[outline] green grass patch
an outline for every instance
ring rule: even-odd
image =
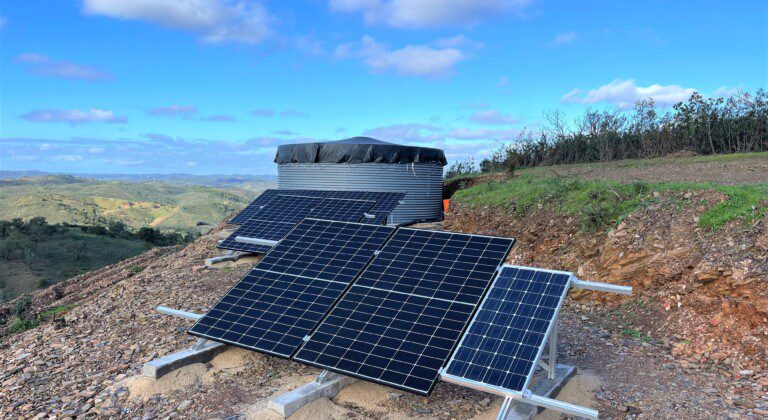
[[[144,270],[144,267],[138,266],[139,265],[134,265],[129,268],[131,272],[138,274]]]
[[[38,320],[41,321],[54,317],[57,315],[67,312],[71,310],[77,306],[76,304],[71,304],[69,305],[65,305],[56,307],[43,312],[38,315]]]
[[[33,328],[37,326],[38,322],[35,320],[28,319],[23,317],[13,317],[9,323],[8,330],[12,333],[19,333]]]
[[[644,334],[638,330],[633,328],[630,328],[622,330],[622,334],[624,335],[643,342],[648,342],[652,339],[646,334]]]
[[[507,208],[520,215],[530,210],[533,205],[554,203],[563,214],[579,215],[583,230],[596,230],[615,225],[628,215],[642,207],[650,204],[657,200],[649,193],[653,191],[683,191],[712,190],[721,192],[728,197],[725,201],[716,204],[700,215],[700,226],[716,230],[732,220],[741,219],[747,223],[764,216],[768,208],[768,184],[754,185],[729,186],[701,183],[649,183],[638,181],[630,183],[621,183],[614,181],[587,180],[559,177],[542,177],[535,174],[525,174],[508,181],[488,183],[457,191],[452,198],[454,202],[472,206],[494,206]]]

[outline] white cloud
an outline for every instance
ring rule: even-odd
[[[518,121],[507,114],[503,114],[498,111],[494,110],[480,110],[475,113],[470,117],[470,121],[480,124],[490,124],[495,125],[512,124]]]
[[[284,117],[297,117],[306,118],[310,116],[306,113],[301,111],[289,109],[289,110],[278,111],[274,109],[268,108],[258,108],[251,111],[250,110],[250,114],[261,117],[271,117],[277,115]]]
[[[524,10],[532,2],[529,0],[329,0],[329,6],[333,12],[361,13],[366,23],[373,24],[380,24],[400,28],[415,28],[457,26],[466,27],[475,25],[484,20],[495,18],[501,15]]]
[[[578,89],[573,90],[562,97],[560,102],[567,103],[581,103],[585,104],[602,103],[611,103],[623,107],[633,105],[637,100],[652,98],[658,103],[663,104],[673,104],[678,102],[687,100],[696,90],[692,88],[686,88],[679,85],[666,85],[652,84],[644,87],[638,86],[633,79],[624,80],[616,79],[607,84],[591,90],[584,92]]]
[[[105,81],[114,79],[114,77],[108,72],[89,66],[80,65],[65,61],[54,60],[45,55],[34,53],[24,53],[17,56],[16,60],[24,65],[27,71],[46,76],[74,80],[99,81]]]
[[[146,113],[147,115],[156,116],[173,116],[190,117],[197,113],[197,109],[195,106],[187,105],[179,105],[175,104],[169,106],[152,108],[147,110]]]
[[[103,153],[106,149],[105,147],[101,147],[93,146],[94,147],[89,147],[88,150],[91,153],[96,154]]]
[[[721,86],[713,92],[713,97],[720,98],[727,98],[737,94],[741,91],[742,87],[732,87],[730,88],[725,86]]]
[[[366,35],[360,42],[339,45],[336,50],[337,58],[359,57],[366,66],[376,73],[391,71],[401,75],[414,76],[437,77],[450,75],[455,65],[469,57],[461,50],[456,48],[435,48],[425,45],[408,45],[400,49],[390,50],[383,44]]]
[[[429,142],[437,141],[444,138],[441,127],[425,124],[411,123],[405,124],[398,124],[380,127],[372,129],[366,130],[363,135],[389,141]]]
[[[484,129],[456,128],[446,133],[446,138],[465,140],[511,140],[519,136],[520,130],[514,129],[498,129],[500,130]]]
[[[159,24],[166,27],[187,31],[198,34],[202,41],[211,43],[230,42],[238,42],[250,44],[257,44],[263,41],[270,33],[269,27],[273,19],[261,4],[247,1],[211,0],[134,0],[126,1],[104,0],[84,0],[84,13],[128,20],[141,20]]]
[[[558,34],[553,39],[550,44],[554,46],[568,44],[573,43],[577,38],[577,33],[574,31],[570,31],[570,32]]]
[[[439,47],[446,48],[457,48],[464,47],[477,50],[484,48],[485,44],[482,42],[472,40],[467,38],[464,34],[460,34],[453,37],[446,38],[442,38],[435,41],[435,45]]]
[[[98,122],[115,123],[123,123],[127,122],[127,117],[115,115],[113,111],[104,110],[92,108],[86,111],[76,110],[51,109],[37,110],[33,110],[22,115],[19,117],[31,122],[63,122],[73,124],[78,124]]]

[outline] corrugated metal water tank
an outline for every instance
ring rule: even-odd
[[[275,160],[278,164],[278,189],[360,190],[368,191],[405,192],[404,203],[399,205],[388,219],[388,224],[396,224],[442,220],[442,178],[445,159],[442,150],[421,147],[403,146],[364,137],[348,139],[332,142],[286,145],[280,146]]]

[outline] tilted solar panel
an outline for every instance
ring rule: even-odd
[[[249,349],[284,357],[289,357],[301,343],[303,338],[325,314],[329,308],[347,286],[345,283],[321,280],[286,274],[275,273],[255,268],[232,289],[188,331],[192,335]]]
[[[242,224],[253,217],[270,201],[278,194],[278,190],[272,189],[267,189],[258,196],[239,213],[230,220],[229,223],[234,224]]]
[[[262,261],[191,328],[189,334],[283,357],[290,357],[320,320],[387,239],[395,228],[389,227],[311,219],[305,219],[268,253]]]
[[[491,287],[445,370],[446,375],[520,392],[527,386],[564,298],[571,278],[571,273],[512,266],[505,266]]]
[[[349,290],[316,329],[294,357],[297,361],[428,396],[439,377],[439,369],[444,365],[469,321],[471,316],[513,243],[513,239],[399,228]]]
[[[376,203],[373,201],[326,198],[311,211],[308,216],[313,218],[330,220],[356,222],[360,221],[368,210]]]
[[[374,192],[352,191],[334,191],[328,197],[347,199],[354,199],[373,200],[377,202],[374,205],[367,213],[374,217],[368,218],[364,218],[358,221],[365,223],[380,224],[386,222],[387,218],[397,206],[401,200],[403,200],[406,194],[398,192]]]
[[[248,221],[240,227],[231,235],[217,245],[219,248],[252,253],[265,253],[271,249],[271,246],[240,242],[235,239],[238,237],[256,238],[277,241],[281,240],[296,225],[293,223],[287,223],[272,221],[252,220]]]
[[[321,279],[351,283],[376,252],[396,228],[392,227],[354,223],[345,223],[307,218],[303,221],[261,260],[257,267],[267,270]]]

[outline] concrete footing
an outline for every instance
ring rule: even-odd
[[[268,408],[276,412],[286,418],[298,410],[306,404],[323,397],[332,398],[336,396],[339,391],[357,381],[353,378],[329,372],[321,383],[313,382],[305,385],[295,390],[285,393],[273,398],[268,401]]]
[[[571,378],[576,374],[576,368],[570,365],[558,364],[555,370],[555,379],[549,379],[546,370],[541,370],[535,374],[531,382],[533,384],[530,390],[533,394],[550,398],[554,398]],[[513,400],[510,408],[504,420],[529,420],[533,419],[535,415],[544,410],[543,408],[531,405],[517,400]]]
[[[213,359],[213,358],[228,347],[224,344],[209,341],[198,349],[186,349],[145,363],[142,369],[142,375],[155,379],[158,379],[164,375],[182,367],[197,363],[205,363]]]

